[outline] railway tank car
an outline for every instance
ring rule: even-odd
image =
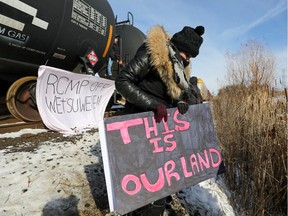
[[[106,0],[68,0],[64,1],[54,0],[44,0],[40,1],[30,0],[0,0],[0,81],[1,85],[0,94],[0,114],[9,112],[14,116],[19,119],[27,121],[36,121],[41,120],[31,94],[31,86],[35,85],[39,66],[44,65],[55,67],[78,73],[84,73],[93,75],[97,73],[101,76],[101,72],[105,67],[113,41],[118,30],[122,41],[122,52],[128,62],[129,58],[142,42],[145,35],[131,24],[129,19],[123,23],[116,24],[116,20],[112,9]],[[141,36],[136,44],[132,42],[135,38],[135,32],[131,35],[134,29]],[[130,29],[131,33],[127,35],[126,29]]]
[[[6,80],[13,79],[12,73],[16,78],[25,75],[36,75],[39,65],[46,65],[73,71],[80,62],[85,60],[91,70],[96,71],[100,69],[104,63],[107,54],[111,45],[111,40],[115,33],[115,21],[113,11],[109,4],[106,0],[69,0],[65,1],[51,0],[38,1],[30,0],[0,0],[0,75],[1,80]],[[94,50],[94,61],[87,62],[86,55]]]

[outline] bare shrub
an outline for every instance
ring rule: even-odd
[[[252,90],[241,86],[225,88],[213,102],[214,113],[218,137],[220,141],[223,152],[223,156],[227,171],[225,178],[232,192],[235,205],[237,208],[248,215],[273,215],[286,214],[287,206],[287,134],[287,118],[286,120],[287,101],[283,100],[275,101],[267,88],[265,89]]]
[[[271,86],[271,84],[274,80],[275,63],[275,59],[271,52],[261,44],[255,40],[251,40],[246,43],[241,45],[240,51],[236,53],[227,53],[226,55],[227,71],[227,75],[226,79],[227,79],[229,85],[242,84],[240,85],[251,86],[256,87],[265,85],[267,86]]]
[[[217,133],[222,150],[223,157],[227,171],[224,175],[227,184],[230,188],[232,193],[232,199],[236,209],[244,215],[286,215],[287,211],[287,98],[283,90],[282,97],[275,97],[270,86],[273,79],[273,58],[260,61],[256,60],[250,53],[255,53],[252,46],[247,50],[238,56],[241,60],[230,61],[228,65],[228,79],[227,80],[230,85],[220,90],[217,96],[213,100],[213,110],[216,126]],[[259,46],[253,47],[258,51]],[[257,56],[266,56],[258,53]],[[260,70],[255,73],[256,68]],[[248,73],[252,73],[251,77]]]

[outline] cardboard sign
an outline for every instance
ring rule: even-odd
[[[197,105],[190,106],[188,112],[182,116],[176,108],[168,109],[168,118],[167,122],[155,123],[153,112],[147,112],[129,115],[117,116],[105,119],[102,124],[99,124],[101,146],[104,164],[104,168],[107,187],[110,211],[115,211],[120,214],[125,214],[145,205],[183,189],[215,176],[222,160],[217,140],[210,108],[210,104],[206,103]]]
[[[36,98],[38,110],[45,125],[52,130],[64,133],[77,133],[82,130],[93,127],[98,127],[98,122],[103,119],[106,107],[115,89],[114,81],[84,74],[79,74],[51,67],[44,66],[40,66],[38,73],[38,76],[36,88]]]

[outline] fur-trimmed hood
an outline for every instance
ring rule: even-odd
[[[168,43],[169,43],[171,38],[167,32],[166,32],[162,26],[157,25],[151,28],[147,34],[146,42],[147,46],[147,50],[151,58],[151,63],[153,67],[155,67],[161,78],[167,87],[168,93],[173,99],[177,100],[181,97],[182,91],[178,86],[174,79],[174,72],[172,63],[169,57]],[[185,75],[189,80],[191,67],[190,64],[185,68]]]

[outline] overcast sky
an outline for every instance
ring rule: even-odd
[[[154,25],[162,25],[171,36],[176,32],[180,31],[183,27],[187,25],[195,28],[198,24],[205,27],[204,41],[200,49],[200,54],[194,59],[192,59],[192,74],[202,78],[209,90],[215,94],[221,86],[225,78],[226,71],[225,54],[227,52],[234,53],[240,50],[240,43],[244,43],[250,40],[256,40],[272,51],[276,58],[277,70],[278,77],[282,77],[283,70],[287,71],[287,0],[245,0],[239,1],[223,0],[213,1],[179,0],[175,1],[169,0],[108,0],[118,21],[126,20],[128,12],[132,13],[134,17],[134,26],[138,28],[145,34]]]

